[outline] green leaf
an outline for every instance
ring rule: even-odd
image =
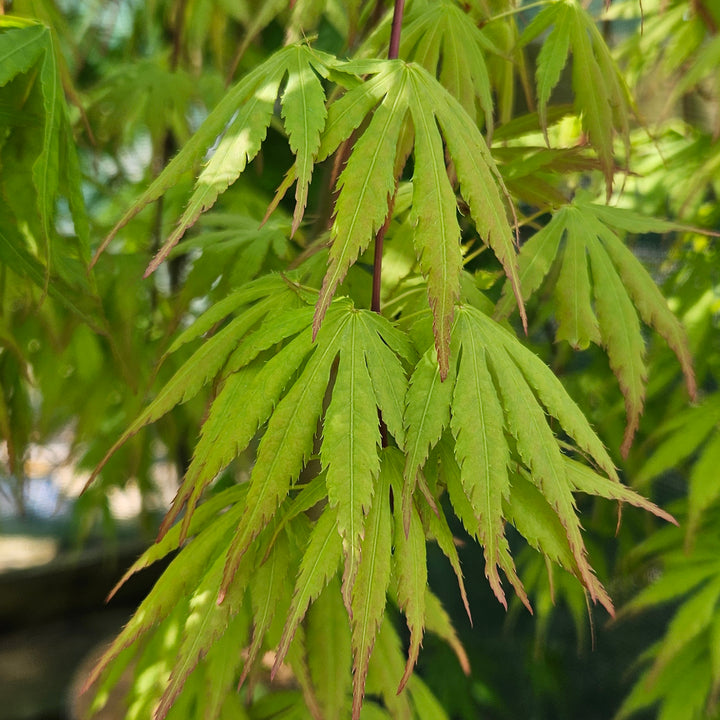
[[[195,506],[204,489],[222,469],[247,448],[261,426],[268,418],[290,379],[312,349],[308,318],[308,330],[298,336],[260,367],[254,365],[243,368],[227,378],[212,405],[201,430],[201,436],[195,448],[190,466],[163,524],[163,529],[176,518],[185,504],[187,504],[182,526],[186,528]]]
[[[145,273],[146,277],[154,271],[198,217],[213,206],[218,198],[242,173],[247,165],[259,151],[264,140],[272,117],[280,83],[286,70],[285,64],[270,70],[234,115],[207,164],[197,177],[195,188],[179,221],[149,265]]]
[[[394,534],[395,550],[393,557],[394,563],[394,572],[397,583],[398,604],[405,615],[410,635],[410,642],[406,666],[397,691],[402,691],[411,675],[418,658],[425,622],[425,591],[427,584],[427,568],[425,536],[421,520],[415,506],[411,504],[410,522],[406,532],[401,514],[395,514],[396,521]]]
[[[278,609],[288,604],[283,602],[288,579],[288,572],[290,560],[290,551],[286,533],[280,533],[277,537],[269,557],[257,567],[254,568],[252,582],[250,590],[253,618],[253,637],[239,682],[242,685],[253,667]]]
[[[344,607],[339,582],[331,581],[308,610],[306,638],[308,665],[319,703],[324,718],[339,718],[348,716],[350,709],[349,699],[351,686],[351,636],[347,613]]]
[[[391,570],[392,544],[392,515],[390,507],[390,486],[402,479],[402,455],[394,448],[387,448],[383,451],[381,467],[373,504],[368,515],[363,538],[360,547],[357,575],[352,590],[351,606],[352,612],[352,643],[354,662],[353,701],[353,718],[359,718],[370,658],[378,631],[384,615]]]
[[[43,25],[34,23],[28,26],[6,30],[0,34],[0,87],[4,86],[19,74],[27,72],[36,62],[41,53],[45,50],[45,42],[48,31]]]
[[[307,201],[307,193],[312,174],[315,157],[320,145],[320,135],[324,127],[327,113],[325,106],[325,94],[321,83],[313,68],[323,73],[325,67],[316,60],[312,50],[305,45],[293,47],[294,55],[288,61],[288,79],[281,99],[282,115],[291,150],[296,156],[297,185],[295,198],[296,204],[292,227],[292,235],[297,229],[301,221]]]
[[[405,529],[409,527],[410,509],[418,475],[427,459],[430,449],[437,443],[450,420],[450,408],[454,377],[448,377],[445,382],[441,381],[439,368],[435,358],[435,348],[431,347],[423,355],[416,366],[411,378],[407,396],[405,419],[406,430],[404,481],[402,496],[402,505]],[[450,372],[454,372],[454,365],[450,365]]]
[[[376,83],[382,82],[384,97],[373,113],[371,121],[356,143],[337,184],[338,197],[334,209],[335,217],[331,231],[331,244],[328,259],[328,267],[317,302],[314,328],[317,333],[336,289],[359,254],[365,250],[384,222],[388,212],[390,200],[395,191],[395,163],[396,153],[407,110],[406,90],[408,75],[405,65],[399,61],[387,61],[385,70],[376,77]],[[328,118],[328,132],[333,128]]]
[[[457,219],[457,207],[455,195],[446,172],[442,140],[433,114],[426,109],[426,91],[419,75],[413,74],[410,80],[409,105],[415,131],[413,193],[411,220],[414,225],[414,242],[422,272],[427,278],[428,297],[433,315],[433,329],[441,378],[446,379],[449,367],[450,337],[455,302],[459,297],[462,256],[460,248],[460,229]]]
[[[301,562],[293,596],[273,668],[273,675],[277,672],[287,652],[296,630],[306,614],[309,605],[314,601],[337,572],[342,556],[342,543],[335,526],[335,513],[328,505],[316,522],[311,533]]]
[[[585,350],[591,342],[599,344],[601,339],[598,322],[591,304],[591,292],[585,236],[576,213],[568,213],[567,222],[567,238],[556,289],[558,327],[556,333],[556,340],[566,340],[573,348]]]
[[[156,397],[125,431],[110,449],[91,475],[85,486],[88,487],[114,453],[130,438],[147,425],[166,414],[177,405],[188,401],[219,373],[228,356],[240,340],[275,304],[274,298],[265,298],[234,319],[226,326],[202,344],[161,389]]]
[[[468,203],[471,216],[482,239],[493,251],[502,265],[516,297],[521,318],[526,325],[526,316],[522,298],[512,233],[501,195],[509,199],[509,195],[482,135],[462,107],[447,92],[442,92],[425,72],[421,72],[427,92],[427,102],[431,102],[456,171],[461,193]]]
[[[225,632],[230,619],[237,611],[242,603],[245,595],[247,581],[252,571],[252,558],[246,564],[244,578],[238,573],[234,584],[228,591],[224,604],[218,607],[216,600],[222,577],[225,560],[221,552],[189,598],[189,613],[186,618],[181,633],[182,639],[172,661],[172,670],[155,713],[157,720],[164,720],[178,697],[188,677],[213,644]]]
[[[329,504],[337,513],[337,529],[342,539],[346,561],[343,579],[343,593],[346,605],[350,607],[351,591],[354,584],[365,517],[372,501],[374,486],[380,467],[378,452],[381,438],[375,398],[365,358],[363,323],[357,311],[350,314],[340,342],[340,356],[334,388],[323,424],[323,438],[320,456],[325,470]]]
[[[621,280],[615,272],[606,252],[596,240],[588,244],[588,248],[592,270],[595,293],[596,310],[599,321],[603,345],[607,351],[611,367],[619,382],[625,401],[626,412],[628,420],[621,448],[624,455],[628,453],[643,410],[647,372],[644,361],[645,347],[641,333],[638,318]]]
[[[493,106],[491,85],[483,51],[489,44],[469,15],[454,4],[447,2],[437,2],[426,5],[403,30],[399,56],[419,63],[433,76],[438,75],[441,83],[461,104],[473,119],[478,119],[477,103],[482,110],[488,135],[492,136],[493,124]]]
[[[442,638],[453,650],[464,673],[469,676],[471,671],[469,660],[463,646],[458,637],[450,617],[437,596],[426,587],[425,596],[426,618],[426,630]],[[412,694],[412,684],[417,675],[410,679],[410,689]]]
[[[518,256],[519,278],[523,300],[528,300],[533,293],[538,290],[556,259],[561,240],[565,232],[565,223],[564,218],[567,212],[566,208],[561,208],[554,216],[550,222],[532,236],[522,247]],[[496,307],[495,318],[503,319],[509,316],[515,303],[509,281],[505,283],[502,296]]]
[[[336,303],[338,310],[330,315],[322,333],[318,338],[314,351],[293,386],[278,404],[269,421],[267,429],[258,448],[256,461],[251,476],[245,511],[237,532],[228,551],[223,588],[230,583],[236,567],[253,540],[265,526],[289,491],[291,483],[297,478],[312,450],[317,421],[322,409],[322,403],[330,377],[331,367],[340,348],[345,329],[350,317],[345,303]]]
[[[403,419],[408,381],[399,354],[407,359],[411,354],[411,348],[405,348],[409,343],[407,337],[399,332],[384,318],[374,313],[363,313],[358,317],[364,325],[363,332],[363,342],[365,346],[365,356],[377,404],[382,414],[383,421],[400,446],[404,444],[406,432]]]
[[[507,608],[505,597],[497,568],[501,567],[521,597],[527,602],[522,585],[516,573],[505,534],[501,503],[509,493],[508,465],[510,461],[510,453],[504,434],[504,420],[503,411],[493,385],[480,335],[470,325],[471,317],[464,313],[458,319],[458,333],[461,349],[453,398],[451,425],[455,441],[455,452],[461,472],[461,482],[478,521],[478,540],[483,544],[485,561],[485,574],[496,597]]]
[[[555,18],[555,26],[548,34],[538,55],[536,71],[536,75],[538,102],[538,114],[545,138],[549,145],[547,134],[547,105],[553,90],[559,82],[561,73],[567,61],[570,44],[570,24],[568,13],[562,12],[561,3],[554,3],[539,14],[544,16],[543,21],[549,23]],[[532,26],[528,26],[526,33],[530,33]]]
[[[125,649],[130,647],[139,637],[168,616],[178,605],[178,599],[183,598],[203,581],[203,579],[214,567],[218,558],[223,559],[224,552],[243,511],[243,505],[239,503],[232,506],[227,512],[217,515],[215,519],[175,557],[156,583],[152,590],[142,602],[129,622],[103,655],[86,682],[86,688],[95,682],[111,663]],[[214,592],[207,595],[208,600],[214,607],[217,594],[217,587]],[[216,576],[212,575],[210,582]]]
[[[601,238],[605,249],[616,268],[623,283],[645,323],[655,329],[663,337],[675,354],[685,376],[688,393],[693,401],[696,397],[697,390],[686,332],[681,323],[668,307],[667,302],[647,271],[632,253],[615,234],[601,224],[596,226],[597,235]],[[614,214],[609,221],[611,225],[618,220],[618,214]],[[591,206],[595,214],[602,206]]]

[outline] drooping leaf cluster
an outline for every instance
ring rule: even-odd
[[[75,410],[79,453],[96,466],[91,480],[137,475],[145,492],[159,437],[180,472],[176,497],[161,524],[158,539],[123,577],[174,554],[169,566],[96,669],[99,708],[123,671],[135,677],[128,717],[446,718],[438,699],[415,671],[426,629],[448,643],[464,673],[471,667],[453,622],[428,582],[429,544],[435,543],[453,571],[468,615],[470,606],[457,535],[471,539],[482,549],[484,574],[496,599],[507,608],[509,586],[526,608],[547,612],[536,567],[562,567],[559,589],[613,610],[613,603],[591,562],[583,526],[588,496],[636,506],[670,522],[673,517],[623,484],[611,454],[589,420],[624,398],[627,422],[621,452],[628,454],[646,404],[653,407],[680,367],[693,400],[697,391],[688,337],[649,272],[626,244],[626,237],[690,232],[687,226],[634,212],[614,192],[644,181],[632,165],[632,143],[647,151],[661,136],[634,137],[635,102],[594,17],[576,0],[549,2],[533,16],[508,3],[409,2],[396,59],[385,60],[394,15],[388,3],[268,2],[255,9],[191,0],[161,14],[168,46],[146,27],[145,58],[128,57],[87,95],[87,122],[118,155],[113,162],[87,143],[84,169],[98,187],[84,186],[61,81],[74,93],[49,29],[34,21],[2,19],[2,106],[10,108],[1,141],[3,264],[87,325],[62,351],[66,364],[93,385],[110,357],[137,393],[102,406],[120,392],[99,381],[86,409]],[[697,454],[688,500],[689,538],[694,540],[718,502],[710,473],[718,446],[712,398],[670,420],[651,439],[659,448],[637,475],[647,481]],[[716,624],[717,584],[709,571],[693,583],[647,675],[652,682],[675,667],[696,668]],[[0,430],[16,469],[31,433],[16,407],[29,406],[30,365],[12,327],[0,337],[3,378],[13,377],[13,389],[0,397]],[[600,346],[622,390],[603,380],[601,393],[572,393],[584,381],[554,374],[570,356],[594,363]],[[551,339],[569,341],[535,355],[507,322],[515,306],[535,342],[539,324],[524,304],[541,297]],[[622,713],[661,701],[678,704],[684,685],[666,694],[639,684]],[[655,375],[655,348],[647,349],[640,320],[660,334],[677,358]],[[665,599],[680,555],[667,555],[668,577],[639,596],[636,609]],[[696,43],[703,68],[679,83],[675,98],[701,80],[714,58],[714,41]],[[714,668],[693,689],[693,707],[710,707],[718,685]],[[569,62],[572,105],[553,106]],[[195,81],[210,61],[229,79],[225,92],[216,69],[205,84]],[[533,93],[527,63],[528,48],[538,49]],[[520,86],[529,114],[511,118]],[[124,31],[116,26],[102,52],[112,54]],[[97,408],[106,407],[97,437],[88,442]],[[380,283],[380,313],[366,309]],[[104,63],[89,51],[83,61],[104,70]],[[681,166],[689,147],[684,143],[672,160]],[[289,678],[285,691],[265,693],[283,678]],[[689,426],[699,431],[691,444],[684,443]]]

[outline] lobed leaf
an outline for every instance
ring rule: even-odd
[[[509,491],[508,465],[510,461],[510,452],[504,433],[504,416],[488,367],[482,338],[471,324],[471,316],[464,312],[459,315],[457,331],[460,339],[461,352],[459,360],[452,404],[451,426],[455,440],[455,452],[459,467],[462,485],[478,523],[478,540],[482,543],[485,560],[485,574],[496,597],[507,608],[505,597],[497,568],[501,567],[523,598],[524,593],[512,561],[504,529],[502,501]]]
[[[397,590],[398,604],[405,615],[410,635],[407,663],[397,691],[402,691],[411,675],[418,658],[425,622],[425,594],[427,583],[427,565],[425,536],[421,521],[415,505],[411,504],[410,521],[409,526],[405,527],[403,517],[399,514],[395,515],[396,520],[394,533],[395,551],[393,556],[395,577],[397,582]]]
[[[383,224],[388,213],[390,200],[395,190],[395,157],[407,110],[406,88],[408,75],[404,65],[398,61],[387,61],[387,71],[377,78],[383,81],[385,96],[374,112],[368,127],[357,141],[337,184],[338,195],[334,210],[335,217],[331,231],[331,244],[328,259],[328,266],[317,303],[313,330],[317,333],[336,289],[359,254],[366,249],[376,232]]]
[[[383,452],[381,466],[374,501],[367,518],[364,535],[359,550],[359,561],[351,598],[352,644],[354,663],[352,717],[356,720],[360,715],[369,663],[376,637],[385,612],[386,595],[390,580],[392,549],[392,515],[390,503],[390,487],[402,478],[402,457],[398,450],[387,448]]]
[[[419,77],[413,73],[409,88],[409,106],[415,132],[413,188],[411,219],[414,225],[414,242],[421,270],[427,279],[427,290],[433,317],[433,328],[441,379],[445,381],[449,368],[450,338],[455,302],[459,297],[462,260],[456,198],[446,172],[442,140],[433,113],[426,107],[426,91]]]
[[[418,474],[424,465],[430,450],[438,441],[450,420],[450,407],[454,377],[450,376],[442,383],[438,365],[434,358],[435,350],[432,346],[426,351],[417,364],[411,378],[407,394],[405,417],[406,431],[404,481],[402,496],[402,507],[405,529],[409,527],[410,509]],[[453,374],[454,368],[451,364],[449,371]]]
[[[340,357],[333,392],[323,423],[323,438],[320,455],[326,475],[326,482],[329,504],[337,513],[337,528],[342,540],[346,560],[343,581],[343,594],[346,606],[350,607],[351,593],[357,571],[360,545],[366,515],[369,510],[380,465],[378,454],[380,435],[377,405],[365,358],[362,321],[356,311],[350,314],[339,342]]]
[[[596,310],[599,321],[602,342],[607,351],[611,367],[619,382],[625,401],[626,412],[628,420],[621,448],[624,455],[628,453],[644,406],[645,388],[647,373],[644,361],[645,347],[641,333],[638,318],[622,282],[614,270],[606,252],[597,240],[588,244],[588,248],[593,277]]]
[[[325,94],[319,78],[313,70],[315,68],[322,72],[324,66],[316,60],[311,49],[305,45],[294,46],[293,52],[288,60],[288,79],[281,98],[282,115],[291,150],[296,157],[295,167],[297,176],[296,203],[291,234],[295,233],[300,224],[307,202],[308,187],[311,179],[315,157],[320,146],[320,135],[324,127],[327,113],[325,106]]]
[[[267,429],[258,447],[257,457],[251,476],[245,511],[237,532],[228,551],[226,568],[219,601],[221,602],[223,589],[230,583],[236,568],[252,541],[261,531],[289,491],[291,482],[296,479],[312,449],[316,426],[330,377],[331,369],[340,348],[344,330],[350,318],[343,303],[337,303],[338,310],[329,317],[323,332],[318,338],[315,349],[295,383],[278,404],[268,423]]]
[[[287,653],[296,630],[306,614],[308,606],[314,601],[337,572],[342,556],[342,546],[340,537],[335,528],[335,513],[328,505],[316,522],[310,535],[307,546],[301,562],[293,596],[272,672],[273,676],[281,665]]]

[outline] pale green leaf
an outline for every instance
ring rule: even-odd
[[[328,267],[317,303],[314,327],[317,332],[337,287],[361,252],[365,250],[384,222],[388,212],[390,200],[395,190],[395,163],[396,153],[407,110],[407,87],[408,73],[403,63],[396,61],[387,61],[387,70],[382,76],[385,82],[385,96],[374,112],[367,128],[357,141],[337,184],[338,196],[334,209],[335,217],[331,231],[331,245],[328,258]]]
[[[258,566],[254,568],[250,591],[253,619],[253,637],[239,682],[242,685],[253,667],[265,640],[266,635],[277,611],[283,604],[282,600],[288,581],[290,554],[286,533],[280,533],[275,540],[272,550],[268,558]]]
[[[597,154],[605,177],[608,198],[611,192],[614,169],[613,144],[613,117],[607,85],[611,80],[605,76],[593,51],[593,47],[588,32],[588,26],[594,27],[594,21],[587,16],[585,10],[574,3],[563,3],[564,8],[569,16],[573,53],[573,87],[577,103],[582,115],[582,123]]]
[[[427,686],[417,675],[413,675],[409,680],[408,687],[409,692],[412,698],[418,720],[449,720],[449,717],[439,700],[435,697]]]
[[[427,583],[427,566],[425,537],[422,523],[413,502],[410,506],[410,523],[406,530],[401,514],[397,513],[394,534],[395,551],[393,556],[395,578],[397,582],[397,594],[399,606],[405,615],[410,635],[407,663],[397,691],[402,691],[411,675],[419,654],[425,623],[425,591]]]
[[[510,461],[510,453],[504,433],[504,416],[488,367],[481,336],[472,320],[473,316],[464,311],[459,313],[457,327],[461,347],[452,405],[451,427],[455,438],[455,451],[461,473],[461,482],[478,521],[478,539],[484,547],[485,574],[494,593],[500,602],[507,607],[497,566],[502,568],[520,596],[524,598],[524,591],[515,571],[504,532],[502,501],[509,493],[509,482],[507,468]]]
[[[368,667],[376,636],[385,612],[386,594],[390,582],[392,547],[392,515],[390,505],[390,483],[396,484],[402,480],[402,455],[396,449],[386,448],[383,452],[380,472],[373,504],[368,515],[360,550],[357,574],[352,590],[351,606],[352,612],[352,642],[354,662],[353,697],[353,718],[358,718],[362,704]]]
[[[190,466],[164,523],[163,527],[176,518],[183,507],[187,503],[183,524],[185,528],[204,489],[222,469],[247,448],[262,424],[267,420],[292,376],[312,349],[311,334],[309,327],[306,332],[297,337],[261,366],[252,365],[232,374],[227,378],[209,410],[208,416],[202,427],[200,438],[195,448]]]
[[[427,90],[427,102],[431,102],[456,171],[462,195],[468,203],[471,216],[483,241],[489,245],[503,266],[517,300],[521,318],[526,325],[526,316],[522,298],[512,231],[508,221],[502,197],[510,198],[485,142],[476,125],[454,98],[440,87],[423,70],[417,70]]]
[[[567,208],[562,208],[555,214],[548,224],[534,234],[521,248],[518,256],[519,278],[523,299],[527,300],[540,286],[555,261],[562,238],[565,232],[565,216],[567,212]],[[516,303],[512,295],[512,289],[508,280],[503,288],[503,294],[496,307],[495,316],[500,319],[508,318]]]
[[[545,40],[537,57],[536,75],[538,102],[538,115],[547,142],[547,105],[553,90],[559,82],[561,73],[567,62],[570,44],[570,21],[567,12],[563,12],[562,3],[554,3],[541,12],[539,16],[544,15],[543,22],[551,22],[555,17],[555,24]],[[525,32],[529,34],[531,30],[530,25]]]
[[[413,716],[407,690],[398,691],[398,681],[402,674],[405,661],[400,640],[393,624],[387,618],[381,624],[371,658],[366,686],[366,694],[380,696],[391,717],[395,720],[411,720]]]
[[[644,321],[656,330],[666,341],[677,357],[685,376],[687,388],[691,399],[695,399],[697,391],[687,337],[681,323],[669,308],[664,297],[648,272],[616,235],[607,228],[598,223],[596,231],[618,272],[627,291]]]
[[[621,449],[625,456],[629,450],[644,406],[645,384],[647,373],[644,361],[645,345],[641,334],[638,317],[625,289],[600,241],[594,238],[587,244],[592,270],[596,309],[603,345],[607,351],[611,367],[618,380],[624,397],[628,420]]]
[[[220,372],[229,354],[235,347],[242,336],[273,307],[273,298],[267,298],[252,306],[234,319],[225,327],[204,342],[161,389],[155,398],[125,431],[108,452],[90,477],[86,486],[90,484],[113,454],[130,438],[145,426],[163,416],[177,405],[186,402],[193,397]]]
[[[372,501],[374,486],[380,467],[378,452],[381,438],[375,397],[365,358],[365,348],[363,344],[363,325],[359,312],[351,312],[340,342],[340,357],[331,400],[326,412],[323,425],[323,438],[320,455],[325,470],[329,505],[337,511],[337,529],[342,538],[346,561],[343,579],[343,593],[346,605],[350,606],[351,592],[357,570],[360,544],[365,518]]]
[[[104,654],[90,675],[86,683],[88,687],[98,679],[112,661],[126,648],[130,647],[139,637],[165,618],[178,606],[178,599],[186,596],[193,588],[198,586],[217,558],[222,557],[243,510],[242,504],[236,504],[227,511],[216,516],[215,521],[211,523],[175,557],[156,583],[152,590],[142,602],[131,619]],[[210,599],[214,606],[217,593]]]
[[[229,90],[218,104],[210,113],[198,130],[168,164],[158,176],[125,213],[104,241],[96,254],[96,258],[112,240],[120,229],[136,216],[143,208],[161,196],[170,188],[176,185],[188,171],[192,170],[222,133],[241,104],[251,97],[256,88],[268,77],[274,77],[284,66],[291,49],[284,48],[271,56]]]
[[[425,87],[418,75],[412,74],[408,93],[410,110],[415,131],[413,197],[411,220],[414,225],[414,242],[421,269],[427,280],[428,295],[433,317],[433,329],[441,378],[446,379],[449,367],[450,338],[455,302],[459,297],[462,256],[460,245],[460,229],[457,219],[457,205],[455,195],[446,172],[443,145],[433,113],[427,108]]]
[[[247,489],[247,485],[237,485],[229,488],[209,498],[199,506],[193,514],[185,534],[189,536],[197,535],[213,522],[220,511],[230,506],[235,506],[242,503]],[[166,556],[181,546],[183,541],[180,524],[171,528],[142,554],[123,575],[108,596],[108,600],[112,598],[120,587],[134,574]]]
[[[472,619],[461,567],[456,545],[443,508],[439,500],[435,502],[436,507],[432,508],[422,494],[419,494],[418,500],[420,513],[427,535],[435,539],[439,547],[450,563],[457,579],[460,593],[467,614],[472,624]],[[472,534],[476,536],[475,529]]]
[[[556,340],[566,340],[573,348],[585,350],[591,342],[600,344],[600,332],[598,322],[591,304],[591,291],[584,229],[581,225],[579,214],[570,210],[567,215],[567,237],[559,276],[556,287],[557,313],[558,327],[556,333]]]
[[[432,447],[437,443],[450,420],[450,406],[454,382],[454,377],[448,377],[445,382],[441,381],[439,368],[435,358],[435,350],[432,346],[425,353],[415,367],[407,394],[405,417],[406,434],[405,453],[404,483],[402,497],[402,506],[405,525],[409,523],[410,508],[418,474],[422,468]],[[454,365],[450,365],[450,372],[454,372]]]
[[[450,617],[437,596],[426,587],[425,595],[426,621],[426,630],[440,637],[452,648],[465,675],[470,675],[471,670],[469,660],[462,644],[458,637]],[[409,687],[411,692],[413,679],[411,678]]]
[[[329,583],[309,609],[307,614],[306,633],[307,658],[309,670],[324,719],[348,717],[350,711],[350,697],[352,669],[351,636],[348,616],[343,603],[339,581],[334,580]]]
[[[320,134],[324,128],[326,115],[325,94],[319,78],[313,70],[313,51],[305,45],[293,47],[294,53],[288,60],[288,78],[281,99],[282,115],[291,150],[296,156],[297,185],[295,198],[296,204],[292,227],[292,235],[297,229],[301,221],[307,201],[307,193],[312,174],[315,157],[320,145]]]
[[[603,497],[621,502],[625,502],[648,511],[669,522],[677,524],[673,517],[653,503],[640,495],[630,488],[622,484],[616,480],[612,480],[600,475],[587,466],[568,457],[564,457],[566,470],[569,481],[576,490],[595,496]]]
[[[545,416],[518,368],[499,357],[490,354],[490,365],[500,391],[506,416],[506,426],[517,442],[517,451],[525,466],[529,468],[532,480],[545,497],[558,516],[565,529],[568,542],[583,582],[588,589],[593,600],[605,600],[595,592],[596,581],[588,562],[573,499],[562,456],[555,438],[547,423]],[[608,611],[612,613],[612,605],[606,605]]]
[[[197,178],[194,190],[183,213],[176,226],[145,271],[146,276],[153,272],[167,256],[189,227],[193,225],[200,215],[212,207],[219,196],[236,180],[259,151],[264,140],[273,114],[280,83],[285,73],[285,66],[280,66],[271,74],[266,75],[253,93],[236,112],[208,162]]]
[[[703,513],[710,508],[720,495],[720,484],[718,480],[718,468],[720,468],[720,432],[716,432],[703,449],[702,453],[692,469],[690,476],[688,503],[689,522],[688,533],[690,537],[697,530]]]
[[[301,562],[293,596],[287,619],[276,655],[273,673],[277,671],[285,656],[298,626],[303,619],[311,602],[315,600],[328,583],[336,574],[342,558],[342,546],[340,537],[335,526],[335,513],[332,508],[327,507],[316,522],[310,535],[306,549]]]
[[[655,660],[651,673],[651,677],[657,677],[663,668],[667,666],[682,649],[696,637],[708,630],[711,623],[717,612],[718,603],[720,599],[720,578],[715,578],[686,601],[682,605],[668,625],[668,629]]]
[[[329,382],[331,369],[340,347],[344,330],[350,318],[345,303],[337,303],[338,312],[330,314],[313,352],[295,383],[278,404],[269,421],[267,429],[258,447],[257,456],[250,480],[250,487],[242,520],[228,552],[223,587],[231,581],[236,566],[254,539],[267,523],[279,504],[286,496],[293,481],[297,478],[312,450],[317,421],[322,409],[322,402]]]
[[[229,590],[222,606],[216,604],[225,561],[221,552],[194,591],[189,599],[189,613],[186,618],[181,633],[182,640],[172,659],[172,668],[169,679],[165,687],[154,715],[159,720],[163,720],[169,712],[178,697],[188,677],[213,644],[226,630],[230,617],[236,613],[243,600],[246,589],[246,582],[252,570],[252,563],[248,562],[242,582],[239,572],[233,585]]]
[[[399,445],[403,446],[405,439],[405,430],[403,418],[408,381],[400,359],[389,342],[394,342],[390,336],[394,330],[388,321],[375,313],[362,313],[359,318],[363,332],[363,342],[365,350],[365,356],[377,404],[382,414],[382,420]],[[407,338],[401,337],[407,344]]]

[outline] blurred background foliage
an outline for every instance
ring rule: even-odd
[[[92,470],[141,409],[150,390],[167,380],[189,355],[182,350],[161,361],[173,335],[228,290],[266,272],[312,257],[319,278],[325,265],[324,248],[306,242],[329,220],[330,161],[311,187],[311,206],[318,209],[290,241],[291,199],[283,200],[269,222],[257,228],[292,158],[279,124],[271,124],[268,141],[251,167],[200,221],[157,273],[142,281],[143,271],[178,217],[193,178],[189,177],[131,221],[88,272],[90,258],[118,218],[185,142],[223,95],[224,88],[286,41],[316,35],[316,47],[343,56],[371,54],[388,39],[390,3],[353,1],[133,0],[7,0],[0,5],[7,17],[38,19],[46,28],[26,66],[3,74],[0,101],[0,401],[2,533],[35,514],[33,453],[58,441],[75,476]],[[678,362],[654,332],[647,331],[649,379],[645,411],[628,459],[619,455],[625,422],[623,402],[605,354],[593,344],[580,352],[557,340],[551,276],[530,302],[527,343],[554,369],[613,453],[624,480],[672,512],[681,526],[663,528],[647,513],[604,503],[587,500],[581,508],[593,564],[620,611],[613,622],[589,605],[577,580],[558,570],[549,573],[540,555],[523,551],[521,537],[511,534],[521,575],[535,608],[534,618],[512,604],[507,615],[494,599],[483,576],[481,551],[455,526],[475,625],[471,629],[440,553],[430,554],[430,581],[454,619],[474,671],[466,678],[450,648],[427,636],[419,672],[452,718],[640,718],[679,720],[720,717],[720,249],[717,238],[692,229],[720,232],[720,5],[709,0],[642,0],[614,1],[589,5],[630,89],[635,120],[614,146],[618,169],[610,204],[681,223],[689,229],[670,233],[627,233],[624,239],[651,272],[688,331],[698,384],[698,403],[689,405]],[[492,149],[512,193],[519,198],[524,238],[550,221],[549,209],[570,200],[578,190],[605,195],[596,157],[589,153],[569,72],[551,94],[546,118],[553,155],[544,145],[534,89],[534,67],[544,36],[521,42],[522,32],[547,3],[477,0],[465,4],[481,35],[495,110],[476,105],[477,118],[493,136]],[[109,503],[114,487],[138,490],[138,519],[133,526],[149,542],[188,462],[208,397],[202,393],[130,439],[105,466],[97,482],[79,498],[77,482],[65,488],[68,543],[107,542],[119,529]],[[400,307],[414,291],[402,283],[415,262],[401,188],[388,241],[384,294]],[[466,266],[476,286],[497,301],[501,295],[500,266],[467,232]],[[60,181],[38,202],[34,191],[39,156],[60,167]],[[361,260],[345,281],[348,292],[366,293],[367,265]],[[227,470],[228,482],[244,477],[252,461],[241,457]],[[407,27],[428,3],[408,2]],[[47,77],[59,79],[58,96],[49,96]]]

